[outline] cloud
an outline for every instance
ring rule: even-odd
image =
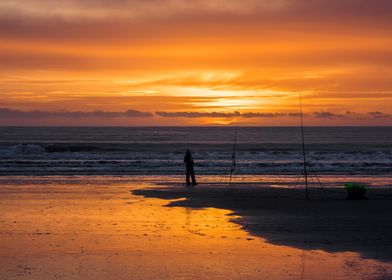
[[[5,108],[0,108],[0,118],[9,119],[19,119],[23,118],[30,119],[56,118],[73,118],[77,119],[84,118],[136,118],[151,117],[154,115],[148,112],[143,112],[130,109],[124,112],[97,111],[86,112],[80,111],[57,111],[53,112],[36,110],[32,111],[24,111],[16,110]]]
[[[161,117],[170,118],[174,118],[178,117],[183,118],[200,118],[204,117],[213,118],[231,118],[235,117],[248,118],[272,118],[288,116],[291,117],[295,117],[299,116],[299,113],[267,113],[257,112],[241,113],[237,111],[229,113],[217,112],[169,112],[159,111],[155,113],[155,114]]]
[[[347,116],[343,115],[330,112],[324,111],[322,112],[313,112],[313,116],[316,118],[326,119],[339,118],[344,118]]]
[[[369,112],[368,115],[374,118],[380,119],[381,118],[391,118],[392,120],[392,115],[377,111],[373,111],[375,112]]]
[[[0,36],[4,38],[9,37],[26,37],[45,38],[51,40],[71,40],[80,39],[84,41],[95,39],[100,42],[104,39],[115,38],[123,40],[127,37],[132,38],[132,43],[141,37],[150,39],[159,37],[166,38],[178,38],[178,31],[184,35],[194,33],[196,29],[205,36],[237,32],[239,38],[253,30],[255,39],[277,29],[287,34],[294,34],[300,40],[302,31],[307,30],[320,34],[322,31],[334,29],[343,32],[348,28],[354,31],[369,32],[372,36],[376,32],[389,33],[389,27],[392,21],[390,14],[392,7],[392,1],[348,0],[271,0],[267,1],[253,0],[143,0],[114,0],[108,1],[90,0],[86,1],[74,0],[61,1],[45,0],[1,0],[0,5],[0,17],[2,21],[0,28]],[[293,32],[293,28],[304,29]],[[271,32],[281,37],[281,33]],[[231,24],[232,28],[227,28],[227,24]],[[213,24],[220,29],[212,28]],[[125,33],[132,36],[124,36]]]
[[[246,118],[269,118],[285,116],[287,114],[281,113],[245,113],[241,114],[241,117]]]
[[[372,119],[392,119],[392,115],[385,113],[377,111],[365,113],[361,113],[350,111],[348,111],[343,114],[339,114],[331,112],[326,111],[323,111],[319,112],[313,112],[313,116],[316,118],[321,119],[339,119],[343,118],[348,119],[355,119],[362,120],[371,118]]]
[[[230,118],[240,116],[239,112],[228,113],[214,112],[169,112],[159,111],[155,113],[155,114],[161,117],[170,118],[176,117],[187,118],[199,118],[203,117],[214,118]]]
[[[223,113],[225,112],[185,112],[187,111],[173,112],[157,111],[155,115],[165,118],[229,118],[238,117],[246,119],[255,118],[270,118],[291,117],[296,118],[300,116],[300,113],[294,112],[253,112],[241,113],[237,111],[233,112]],[[312,114],[308,114],[304,113],[303,116],[312,116],[317,119],[349,119],[353,120],[374,119],[392,119],[392,115],[387,114],[382,112],[374,111],[376,112],[362,113],[348,111],[343,114],[336,113],[327,111],[322,111],[318,112],[313,112]]]
[[[71,0],[63,1],[41,0],[1,0],[0,5],[1,16],[15,16],[34,18],[60,18],[66,20],[104,20],[109,18],[126,19],[131,20],[173,18],[183,17],[222,16],[262,16],[268,20],[275,18],[288,17],[316,18],[320,17],[333,19],[359,17],[387,17],[392,6],[391,1],[347,0],[315,0],[311,1],[299,0],[271,0],[267,1],[251,0],[197,0],[193,1],[185,0],[109,0]]]
[[[232,120],[238,117],[244,122],[255,123],[269,119],[274,119],[280,123],[282,117],[286,121],[295,121],[301,114],[297,112],[240,112],[236,111],[228,112],[202,111],[191,112],[189,111],[158,111],[153,113],[134,110],[120,111],[106,111],[102,110],[90,111],[53,111],[35,110],[25,111],[7,108],[0,108],[0,122],[17,125],[28,124],[65,125],[74,125],[76,120],[79,125],[95,125],[98,123],[101,125],[129,125],[129,119],[137,119],[137,124],[142,125],[146,125],[154,123],[158,123],[167,125],[177,121],[176,118],[183,118],[189,120],[182,120],[187,123],[199,118],[214,119],[221,119]],[[392,120],[392,115],[380,111],[366,112],[359,112],[347,111],[344,113],[339,113],[327,111],[318,111],[310,113],[303,113],[309,119],[316,119],[334,123],[344,121],[351,121],[352,123],[368,121],[371,123],[379,125],[383,124],[386,125]],[[156,116],[161,118],[154,118]]]
[[[159,111],[155,113],[155,114],[161,117],[168,118],[200,118],[204,117],[213,118],[231,118],[235,117],[248,118],[268,118],[291,117],[299,117],[301,113],[291,112],[286,113],[280,112],[271,113],[255,112],[241,113],[237,111],[231,113],[213,112],[169,112]],[[343,118],[350,119],[362,119],[367,116],[373,118],[392,118],[392,116],[381,112],[370,112],[366,114],[348,111],[344,114],[340,114],[327,111],[321,111],[319,112],[313,112],[311,115],[318,119],[339,119]],[[304,116],[310,115],[305,112]]]

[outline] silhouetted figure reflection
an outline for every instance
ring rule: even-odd
[[[189,185],[191,184],[190,180],[190,176],[192,180],[192,184],[195,185],[197,184],[195,179],[194,168],[193,169],[194,163],[191,152],[190,150],[186,150],[186,153],[184,157],[184,161],[186,168],[186,184]]]

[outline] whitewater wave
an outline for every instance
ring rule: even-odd
[[[180,174],[184,173],[183,158],[185,149],[191,148],[195,161],[195,169],[198,174],[227,174],[230,170],[232,154],[232,128],[87,128],[82,129],[70,128],[29,128],[27,132],[23,128],[0,129],[0,174],[98,174]],[[392,129],[386,128],[313,128],[307,128],[307,158],[317,173],[342,174],[392,174],[392,145],[390,141]],[[299,174],[302,168],[302,155],[301,144],[296,128],[247,128],[240,131],[237,148],[237,156],[240,169],[243,174]]]

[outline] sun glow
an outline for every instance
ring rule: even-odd
[[[262,109],[261,104],[261,100],[257,99],[238,98],[234,97],[226,97],[222,98],[212,98],[204,102],[202,101],[191,103],[188,104],[194,107],[207,108],[214,108],[226,111],[231,110],[248,109],[246,110],[253,109]]]

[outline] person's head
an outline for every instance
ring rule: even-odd
[[[186,151],[187,156],[188,155],[192,154],[191,153],[191,152],[188,148]]]

